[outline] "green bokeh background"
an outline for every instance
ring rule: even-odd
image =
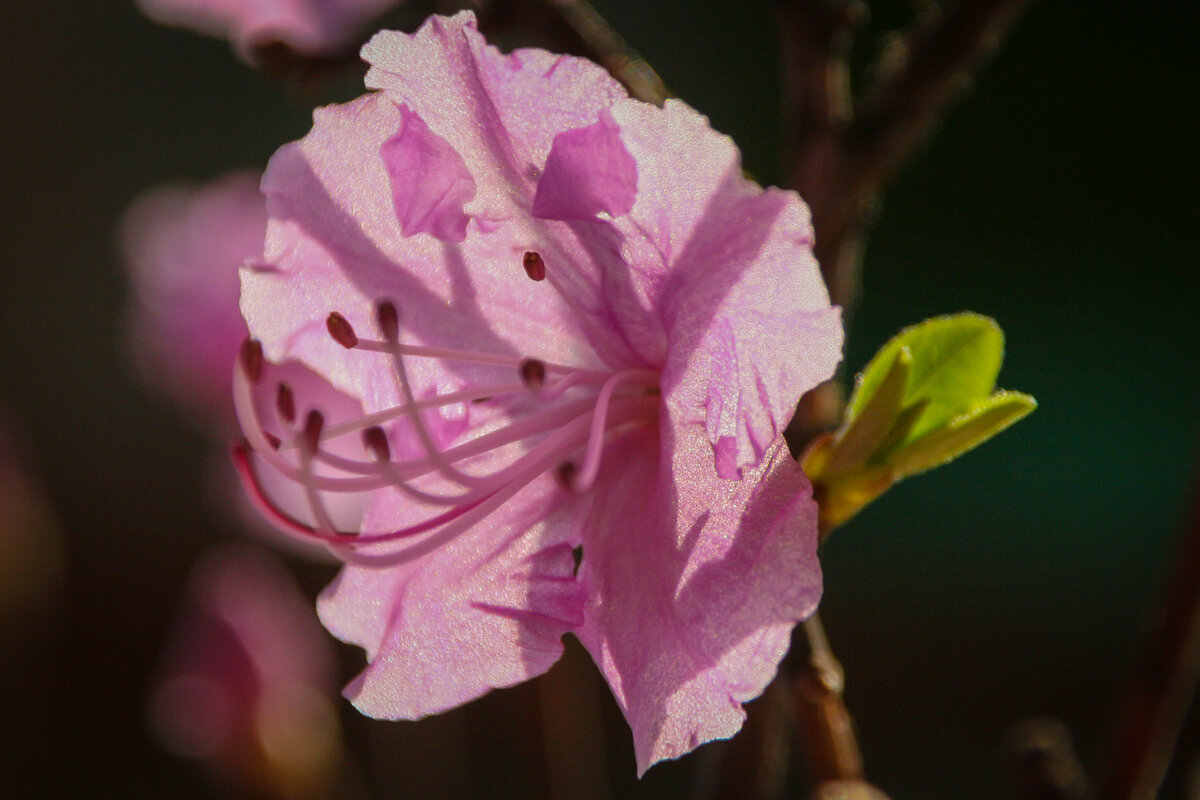
[[[932,315],[968,309],[994,316],[1007,333],[1008,355],[1000,385],[1035,394],[1042,406],[1033,416],[961,461],[896,488],[835,536],[825,549],[825,624],[848,675],[847,699],[858,721],[869,774],[896,798],[1000,798],[1002,737],[1010,724],[1044,713],[1068,723],[1089,766],[1096,765],[1185,510],[1200,437],[1200,282],[1196,274],[1196,29],[1184,3],[1038,1],[929,145],[893,185],[867,252],[862,303],[855,312],[845,361],[854,370],[899,328]],[[0,277],[0,402],[22,427],[65,534],[67,583],[27,620],[0,631],[0,784],[14,797],[205,797],[212,792],[192,766],[158,752],[142,724],[145,688],[190,561],[230,528],[199,486],[207,443],[168,406],[135,384],[121,345],[121,313],[127,286],[114,251],[113,222],[136,192],[167,180],[210,178],[235,167],[261,166],[277,146],[306,132],[313,96],[292,93],[234,61],[223,43],[153,26],[124,1],[66,0],[5,9],[1,171],[8,189]],[[740,143],[748,170],[770,183],[781,175],[778,56],[767,2],[597,0],[597,5],[679,94]],[[526,689],[495,695],[465,712],[480,773],[465,783],[432,783],[421,792],[450,796],[465,785],[477,796],[538,796],[502,756],[515,746],[504,715],[529,703]],[[395,765],[376,781],[381,796],[406,797],[436,759],[437,720],[419,727],[354,722]],[[658,797],[683,792],[686,772],[661,766],[636,786],[626,752],[614,768],[620,795]],[[901,17],[898,4],[876,3],[878,23]],[[1185,762],[1197,754],[1195,721],[1185,736]],[[352,80],[327,92],[352,97]],[[1165,797],[1183,797],[1178,775]]]

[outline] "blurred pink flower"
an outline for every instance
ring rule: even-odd
[[[336,708],[329,699],[337,678],[331,648],[312,615],[309,604],[282,565],[265,552],[241,545],[220,547],[201,559],[193,571],[149,705],[150,725],[161,743],[175,754],[204,762],[216,781],[281,797],[327,796],[344,756]]]
[[[206,185],[170,185],[148,190],[135,199],[123,216],[120,227],[120,241],[135,295],[128,319],[135,363],[148,386],[164,392],[208,421],[231,419],[230,384],[233,360],[248,331],[238,308],[239,286],[238,269],[247,260],[261,256],[267,221],[264,197],[259,189],[260,174],[247,171],[226,175]]]
[[[275,154],[264,179],[270,217],[264,262],[243,272],[242,306],[252,333],[235,376],[235,400],[249,444],[235,455],[251,491],[274,521],[302,537],[322,540],[348,564],[319,602],[321,618],[334,635],[366,648],[369,665],[346,690],[358,708],[375,717],[415,719],[542,673],[560,656],[562,634],[572,631],[590,651],[632,727],[639,770],[740,729],[743,708],[773,677],[795,623],[813,611],[821,589],[811,488],[781,439],[799,396],[832,374],[840,358],[841,326],[813,260],[810,214],[795,193],[761,188],[744,178],[735,146],[686,105],[671,100],[661,109],[632,100],[603,70],[587,61],[528,48],[506,56],[485,44],[470,13],[430,20],[417,34],[379,33],[364,49],[371,95],[316,111],[313,131]],[[365,416],[296,411],[296,393],[278,389],[264,373],[264,359],[297,358],[364,405]],[[302,520],[274,502],[258,473],[286,476],[305,488],[310,508]],[[361,526],[343,531],[325,514],[325,502],[347,491],[369,494]],[[328,446],[357,439],[369,457],[339,458]],[[277,399],[277,411],[264,414],[264,397]]]
[[[169,185],[152,189],[137,197],[121,219],[120,238],[134,293],[127,316],[133,362],[147,387],[162,392],[200,419],[221,448],[221,475],[212,480],[223,502],[241,495],[232,493],[226,447],[236,428],[232,400],[233,363],[248,330],[238,307],[240,267],[249,260],[261,258],[267,221],[265,199],[259,188],[260,174],[248,171],[227,174],[205,185]],[[361,405],[338,392],[300,363],[271,365],[271,380],[285,382],[310,401],[318,401],[327,413],[360,413]],[[270,479],[273,495],[284,505],[303,515],[304,492],[282,476]],[[343,525],[358,525],[363,498],[345,494],[330,505]],[[245,521],[261,527],[261,519],[242,503],[237,510]],[[344,455],[362,454],[357,442],[342,443]]]
[[[400,0],[137,0],[138,6],[149,17],[162,24],[190,28],[211,36],[229,39],[240,56],[247,61],[255,61],[255,51],[279,42],[299,53],[312,56],[336,56],[343,50],[356,44],[356,37],[365,32],[370,22],[397,4]]]

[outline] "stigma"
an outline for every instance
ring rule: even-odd
[[[234,403],[245,438],[233,447],[234,464],[252,500],[274,525],[299,538],[321,542],[348,563],[387,565],[407,562],[430,552],[481,523],[523,489],[546,474],[566,493],[590,492],[599,473],[606,442],[635,426],[657,425],[660,405],[658,371],[643,368],[596,370],[552,362],[531,354],[519,356],[405,343],[400,309],[388,299],[375,304],[374,320],[380,339],[363,338],[343,315],[333,310],[325,321],[330,337],[348,351],[347,358],[377,359],[396,382],[396,405],[347,419],[328,419],[286,382],[271,383],[262,345],[255,339],[246,339],[234,370]],[[415,521],[397,529],[368,531],[339,528],[328,508],[331,497],[345,493],[366,494],[391,491],[420,510]],[[455,390],[418,397],[408,369],[414,358],[479,365],[470,374],[492,375]],[[471,424],[449,442],[427,423],[427,412],[463,405],[470,411],[486,405],[485,424]],[[300,489],[301,502],[278,497],[278,480],[263,480],[268,469]]]

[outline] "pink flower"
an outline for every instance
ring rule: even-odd
[[[120,241],[135,295],[128,318],[135,362],[147,385],[164,391],[177,401],[209,419],[230,418],[230,365],[248,331],[238,309],[239,284],[238,269],[247,260],[260,257],[268,219],[257,173],[247,171],[226,175],[204,186],[174,185],[159,187],[140,194],[125,213],[120,224]]]
[[[204,422],[221,447],[221,474],[214,480],[223,501],[233,497],[225,447],[236,426],[232,401],[232,364],[248,331],[238,307],[239,287],[238,271],[245,262],[261,258],[267,223],[265,200],[259,188],[260,174],[247,171],[228,174],[202,186],[173,185],[154,188],[137,197],[121,219],[120,240],[134,291],[127,322],[134,365],[147,386],[164,393]],[[284,383],[331,413],[353,413],[362,407],[333,388],[302,365],[294,362],[271,367],[271,380]],[[273,495],[282,504],[303,514],[304,494],[294,483],[278,476],[271,480]],[[333,502],[333,512],[342,524],[358,524],[363,497],[346,495]],[[244,520],[262,527],[261,519],[242,503],[237,510]],[[342,455],[362,454],[357,442],[343,443]]]
[[[366,648],[369,665],[346,690],[358,708],[374,717],[415,719],[542,673],[559,657],[563,633],[573,632],[592,654],[632,727],[639,770],[740,729],[744,702],[758,695],[773,676],[795,623],[813,611],[820,594],[815,508],[808,483],[780,436],[801,394],[831,375],[840,357],[841,327],[813,259],[809,212],[794,193],[761,188],[743,178],[737,148],[682,102],[656,108],[630,99],[604,71],[587,61],[531,49],[504,55],[485,44],[470,14],[431,19],[417,34],[379,33],[364,49],[372,95],[317,111],[312,132],[275,153],[264,179],[270,217],[264,264],[243,273],[242,308],[252,331],[235,382],[235,398],[250,447],[237,452],[243,474],[268,513],[299,536],[321,539],[348,564],[318,603],[322,621],[336,636]],[[267,359],[298,358],[364,405],[365,415],[295,414],[290,396],[275,417],[255,412],[276,389],[260,374]],[[305,486],[311,508],[304,522],[275,507],[256,477],[265,465]],[[343,532],[322,518],[325,500],[347,490],[370,493],[361,528]],[[326,444],[360,436],[369,457],[356,461],[333,457]],[[329,478],[315,472],[333,467],[355,477]]]
[[[163,745],[178,755],[203,761],[218,781],[278,797],[325,796],[337,774],[343,753],[336,709],[328,698],[336,673],[330,647],[310,614],[308,603],[286,571],[268,554],[242,545],[216,549],[200,561],[193,572],[158,681],[150,701],[150,724]]]
[[[241,57],[253,62],[255,51],[274,43],[283,43],[295,51],[312,56],[333,56],[352,44],[369,22],[397,4],[400,0],[136,0],[143,13],[162,24],[192,28],[205,34],[230,40]]]

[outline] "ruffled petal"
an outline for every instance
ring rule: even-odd
[[[821,575],[816,555],[816,508],[809,483],[779,438],[769,445],[759,466],[739,481],[723,481],[714,472],[709,444],[702,425],[664,423],[661,434],[633,434],[605,452],[610,467],[602,476],[584,544],[580,576],[590,591],[584,625],[578,634],[608,681],[632,729],[640,774],[659,760],[679,757],[704,742],[734,735],[745,717],[741,704],[761,694],[787,650],[792,626],[814,610],[821,594]]]
[[[553,301],[560,306],[566,298],[574,313],[573,327],[584,331],[598,355],[611,365],[645,364],[645,360],[612,319],[615,306],[639,307],[634,298],[625,296],[627,266],[614,270],[602,250],[614,250],[618,243],[602,232],[595,232],[585,242],[567,225],[543,221],[531,215],[536,190],[557,134],[593,125],[614,102],[628,97],[624,89],[600,67],[583,59],[552,54],[538,49],[521,49],[506,55],[486,44],[470,11],[451,17],[433,17],[414,34],[381,31],[363,48],[362,57],[372,65],[365,80],[368,87],[381,89],[388,97],[415,110],[435,133],[445,138],[462,157],[477,186],[477,194],[465,210],[483,225],[506,219],[542,258],[559,297]]]
[[[628,213],[633,206],[637,192],[637,166],[620,140],[620,131],[606,110],[598,122],[588,126],[563,132],[556,136],[533,200],[532,213],[537,218],[557,220],[591,220],[602,212],[617,217]]]
[[[521,266],[525,251],[541,252],[549,270],[561,270],[570,257],[528,217],[469,223],[463,243],[444,242],[429,236],[404,236],[394,208],[392,188],[379,148],[400,128],[402,111],[380,93],[315,111],[313,130],[302,140],[281,148],[272,159],[262,182],[270,216],[264,260],[243,271],[241,307],[253,335],[262,340],[271,360],[300,359],[346,392],[362,399],[369,412],[398,401],[389,363],[378,354],[349,353],[330,338],[324,323],[330,311],[341,312],[361,335],[378,338],[373,319],[374,304],[385,297],[395,301],[400,310],[402,334],[406,341],[511,356],[529,356],[586,368],[603,365],[592,345],[593,330],[585,330],[576,311],[564,302],[549,281],[531,282]],[[512,375],[462,362],[422,359],[409,366],[418,395],[429,388],[512,379]]]
[[[722,477],[732,478],[760,461],[766,448],[788,424],[800,395],[832,376],[841,357],[842,332],[839,309],[832,307],[812,251],[813,234],[809,212],[796,193],[762,188],[743,177],[739,155],[730,138],[712,131],[706,118],[675,100],[661,110],[628,100],[611,109],[625,146],[637,163],[638,200],[629,214],[608,224],[622,236],[622,248],[613,257],[626,265],[635,294],[656,310],[661,326],[661,352],[654,355],[663,372],[662,387],[673,403],[704,417],[714,458]]]
[[[411,720],[454,707],[494,689],[515,684],[545,672],[562,654],[561,636],[582,623],[583,590],[574,575],[573,545],[578,543],[580,504],[559,505],[554,497],[562,495],[546,477],[524,491],[482,525],[419,560],[384,569],[347,566],[321,596],[318,607],[322,621],[335,636],[365,648],[369,665],[345,690],[356,706],[371,717]],[[409,518],[409,512],[397,506],[397,518]]]

